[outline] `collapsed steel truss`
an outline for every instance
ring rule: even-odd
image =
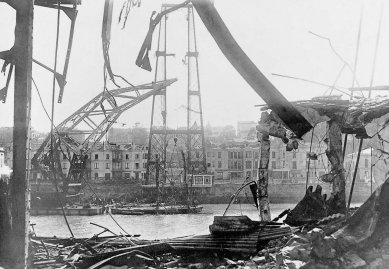
[[[164,89],[176,81],[175,79],[168,80],[131,87],[122,88],[109,91],[105,91],[99,94],[75,112],[56,127],[53,136],[54,149],[51,153],[51,134],[46,138],[32,159],[33,168],[44,175],[49,176],[48,171],[54,170],[53,172],[60,175],[62,170],[59,160],[59,154],[63,154],[70,162],[70,167],[68,175],[64,175],[68,182],[74,181],[79,182],[83,176],[87,159],[87,155],[98,141],[104,136],[109,129],[125,111],[129,109]],[[50,164],[55,162],[55,165]]]

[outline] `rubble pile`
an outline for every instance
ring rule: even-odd
[[[345,268],[349,269],[364,268],[388,268],[385,264],[389,256],[389,178],[371,196],[354,214],[342,223],[341,221],[334,222],[322,227],[324,229],[315,228],[304,234],[295,235],[289,240],[284,248],[276,254],[276,260],[278,268],[300,268],[304,269],[317,268],[327,269],[334,268]]]

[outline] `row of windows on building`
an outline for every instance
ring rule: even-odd
[[[271,169],[276,169],[280,167],[277,167],[277,163],[276,161],[272,161],[271,164]],[[297,161],[292,161],[292,168],[290,169],[298,169],[297,166]],[[286,166],[286,162],[284,159],[282,162],[282,168],[285,168]]]
[[[122,163],[114,163],[113,165],[113,169],[123,169],[123,167]],[[105,163],[105,169],[111,169],[111,164],[109,163]],[[99,163],[94,163],[94,169],[99,169]],[[140,169],[140,165],[139,163],[135,163],[135,169]],[[125,169],[130,169],[130,167],[129,163],[125,163]],[[147,168],[147,163],[143,163],[142,166],[143,168]],[[66,168],[66,163],[64,163],[65,166],[63,167],[64,169]]]
[[[228,151],[228,159],[243,159],[243,157],[244,155],[246,159],[249,158],[253,158],[258,159],[259,157],[259,150],[255,151],[243,151],[245,152],[239,151]],[[217,152],[217,158],[222,158],[222,151],[216,152],[212,151],[214,152],[207,152],[207,157],[210,158],[212,157],[215,158]],[[272,151],[271,154],[271,158],[274,159],[276,158],[276,151]],[[298,152],[294,151],[292,153],[292,158],[295,159],[297,158],[297,153]],[[284,151],[282,151],[282,157],[285,158],[286,156],[286,152]]]
[[[114,153],[112,154],[113,159],[119,159],[119,160],[123,159],[123,154],[121,153]],[[147,154],[148,153],[138,154],[139,153],[135,154],[135,159],[140,159],[141,154],[143,158],[143,159],[147,159]],[[111,156],[109,153],[105,154],[105,159],[109,160]],[[99,158],[99,154],[94,154],[94,160],[98,160]],[[125,159],[128,160],[130,159],[130,154],[125,154]],[[66,156],[64,156],[64,159],[66,159]]]
[[[254,158],[259,158],[259,151],[244,151],[246,152],[238,151],[228,151],[228,158],[231,159],[243,159],[243,156],[245,156],[245,158],[253,158],[254,155]],[[220,151],[216,152],[214,151],[210,152],[207,152],[207,157],[210,158],[212,157],[215,158],[217,153],[217,158],[222,158],[222,152]]]
[[[146,174],[144,173],[135,172],[134,175],[135,175],[134,179],[137,180],[142,179],[140,178],[144,179],[146,178]],[[111,180],[111,173],[105,173],[104,176],[104,180],[108,181]],[[131,173],[124,173],[124,179],[126,180],[130,180],[131,178]],[[96,181],[99,180],[99,175],[98,173],[94,173],[94,178]],[[114,177],[113,177],[114,179],[116,178]],[[122,179],[121,176],[120,179]]]
[[[295,159],[297,158],[297,152],[295,151],[290,152],[292,153],[292,158]],[[271,158],[274,159],[276,158],[276,151],[272,151],[271,154]],[[286,152],[284,151],[282,151],[282,158],[286,159],[284,158],[286,158]]]

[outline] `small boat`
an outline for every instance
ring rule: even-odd
[[[114,209],[113,207],[112,212],[113,210],[112,214],[131,215],[144,215],[144,212],[130,209]]]
[[[200,213],[204,207],[200,206],[194,206],[176,205],[170,206],[160,205],[159,207],[152,205],[139,205],[141,206],[131,207],[115,208],[111,208],[111,214],[133,215],[156,214],[181,214]]]

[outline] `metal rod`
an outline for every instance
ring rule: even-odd
[[[310,167],[310,163],[311,159],[309,157],[308,160],[308,164],[306,176],[306,191],[308,187],[309,173]],[[310,144],[310,153],[312,150],[312,145],[314,133],[314,128],[316,127],[313,127],[312,130],[312,132]]]
[[[373,157],[373,149],[371,146],[371,150],[370,154],[371,152],[370,167],[370,189],[372,195],[373,189],[373,167],[372,163]]]
[[[363,138],[361,138],[360,141],[358,152],[357,158],[355,166],[354,175],[353,173],[353,178],[350,191],[348,203],[347,208],[347,213],[349,210],[352,198],[353,191],[356,177],[358,169],[359,162],[362,148],[363,142]]]
[[[342,156],[343,160],[345,159],[345,155],[347,147],[348,135],[349,134],[345,134],[344,139],[343,145],[343,149]]]
[[[352,85],[351,89],[355,89],[354,88],[354,87],[356,79],[356,75],[358,59],[360,42],[362,24],[363,14],[363,7],[361,10],[360,16],[358,33],[357,38],[357,43],[356,47],[354,64],[353,73]],[[352,192],[355,180],[355,175],[353,175],[353,180],[352,185],[350,191],[349,200],[347,208],[347,212],[348,212],[351,200]],[[343,149],[343,162],[344,160],[346,151],[348,134],[345,134],[344,144]],[[354,92],[351,90],[351,94],[350,101],[353,97]],[[360,143],[360,148],[362,145],[362,140]]]
[[[376,66],[376,62],[378,50],[380,38],[381,30],[382,19],[383,9],[383,5],[381,5],[380,13],[379,22],[377,33],[375,48],[374,53],[373,64],[371,76],[370,83],[370,88],[368,96],[368,98],[371,98],[371,94],[372,90],[371,88],[373,84],[375,73]]]

